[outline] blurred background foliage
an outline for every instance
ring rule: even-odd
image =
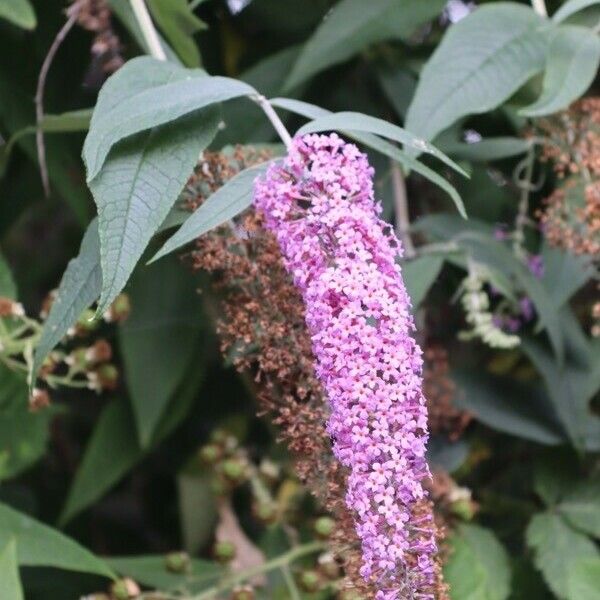
[[[470,219],[459,217],[442,191],[417,174],[405,177],[385,156],[371,154],[384,215],[410,243],[404,270],[426,359],[432,417],[431,464],[436,475],[431,493],[447,529],[445,572],[453,600],[600,599],[600,397],[600,354],[598,294],[599,144],[600,106],[596,99],[597,42],[587,40],[578,29],[567,31],[543,61],[532,34],[510,56],[488,61],[509,71],[478,70],[480,89],[464,86],[455,102],[444,80],[469,61],[468,14],[494,4],[504,13],[475,25],[479,38],[522,26],[510,11],[535,13],[524,3],[417,0],[359,2],[319,0],[148,0],[151,12],[174,57],[185,65],[244,80],[269,97],[285,95],[336,111],[358,111],[394,122],[428,138],[469,172],[468,179],[444,167],[442,174],[458,189]],[[215,542],[215,524],[227,522],[223,493],[243,557],[259,551],[267,561],[292,549],[288,529],[305,542],[319,538],[323,511],[302,491],[272,423],[257,417],[253,387],[221,356],[212,310],[202,298],[210,294],[209,278],[181,265],[177,256],[138,268],[109,318],[92,324],[84,317],[60,351],[86,364],[68,372],[69,386],[57,385],[32,411],[24,375],[4,360],[0,372],[0,597],[12,600],[21,597],[17,563],[26,599],[74,599],[94,592],[137,598],[137,584],[190,598],[215,582],[229,561],[227,544]],[[13,306],[3,313],[3,329],[24,326],[35,341],[48,292],[56,288],[95,211],[80,155],[91,112],[106,76],[145,49],[127,0],[89,1],[100,11],[76,22],[56,53],[45,80],[43,123],[50,194],[45,196],[35,140],[35,94],[42,65],[66,18],[63,0],[0,0],[0,265],[0,295],[22,304],[30,323]],[[300,560],[286,581],[287,568],[272,571],[256,592],[262,598],[334,598],[333,576],[309,557]],[[265,144],[276,140],[258,109],[234,101],[222,107],[223,127],[210,147],[215,152],[231,144]],[[598,38],[599,3],[547,1],[551,16],[574,6],[565,23]],[[253,484],[275,468],[272,492],[278,516],[253,514]],[[457,53],[434,53],[449,30],[461,28]],[[300,117],[280,111],[290,131],[303,124]],[[110,593],[106,575],[116,572],[133,580],[118,580]],[[584,93],[589,101],[555,115]],[[205,460],[215,446],[224,450],[218,461]],[[343,19],[324,18],[335,4]],[[408,214],[401,217],[402,197],[407,197]],[[557,81],[575,91],[565,96]]]

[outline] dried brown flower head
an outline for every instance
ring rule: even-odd
[[[92,58],[99,63],[104,73],[108,75],[119,69],[124,63],[122,52],[123,47],[119,38],[112,26],[112,14],[107,0],[74,0],[72,7],[77,10],[77,23],[84,29],[95,34],[91,47]]]
[[[565,178],[565,184],[558,188],[545,200],[543,208],[538,214],[545,235],[551,244],[564,248],[576,254],[588,254],[596,256],[600,255],[600,98],[585,98],[575,103],[567,110],[555,117],[539,120],[536,127],[546,140],[543,150],[542,160],[551,161],[558,178]]]
[[[442,346],[436,344],[427,346],[424,353],[424,365],[423,378],[424,394],[427,400],[429,429],[432,434],[446,434],[450,440],[455,441],[460,437],[472,419],[472,415],[468,412],[457,408],[454,404],[454,399],[456,395],[456,386],[449,374],[448,353]]]

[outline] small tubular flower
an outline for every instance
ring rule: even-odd
[[[336,458],[349,469],[346,503],[353,512],[363,554],[362,576],[377,589],[375,599],[433,598],[437,566],[434,558],[436,553],[435,530],[431,513],[423,510],[427,495],[422,482],[430,476],[425,456],[427,437],[427,416],[421,381],[422,353],[412,334],[414,326],[398,260],[403,250],[391,227],[380,219],[381,206],[374,200],[373,171],[363,153],[334,134],[298,137],[284,162],[271,165],[266,175],[255,183],[255,208],[263,214],[265,227],[276,236],[286,267],[303,298],[315,362],[315,371],[325,390],[331,411],[327,426]]]

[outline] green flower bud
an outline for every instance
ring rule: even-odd
[[[300,584],[303,590],[310,593],[318,591],[321,585],[321,581],[320,576],[318,572],[314,570],[306,570],[301,573],[300,578]]]
[[[328,517],[321,517],[316,520],[314,525],[314,529],[317,535],[322,538],[326,538],[330,537],[333,532],[335,528],[335,522],[332,518]]]
[[[225,477],[232,482],[237,483],[241,483],[245,479],[246,473],[246,465],[241,461],[237,459],[231,459],[224,461],[222,467],[222,471]]]
[[[275,504],[270,502],[262,502],[254,505],[253,508],[253,512],[256,518],[263,523],[270,524],[276,521],[277,517],[277,508]]]
[[[181,574],[185,573],[189,571],[191,566],[190,556],[185,552],[172,552],[167,554],[165,558],[165,565],[167,570],[171,572]]]
[[[234,559],[236,555],[236,547],[232,542],[223,540],[216,543],[214,547],[214,555],[217,560],[221,562],[227,563]]]
[[[207,444],[200,449],[199,456],[201,461],[206,464],[213,464],[222,456],[222,452],[219,446],[212,444]]]

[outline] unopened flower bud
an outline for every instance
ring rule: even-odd
[[[253,505],[253,513],[256,518],[260,521],[265,524],[270,524],[274,523],[277,519],[277,508],[275,504],[271,502],[261,502]]]
[[[25,315],[24,307],[19,303],[9,298],[5,297],[0,297],[0,317],[21,317]]]
[[[199,457],[202,462],[206,464],[213,464],[219,460],[222,455],[222,451],[220,447],[214,444],[207,444],[200,449],[199,453]]]
[[[38,388],[34,388],[29,399],[29,408],[31,412],[36,412],[50,405],[50,397],[47,391],[43,389]]]
[[[223,540],[219,541],[215,544],[213,552],[216,560],[221,561],[219,562],[227,563],[234,559],[236,555],[236,547],[232,542]]]
[[[105,339],[99,339],[89,348],[86,351],[85,357],[89,364],[97,364],[109,361],[112,357],[112,347]]]
[[[227,460],[223,462],[222,466],[222,470],[223,474],[230,482],[238,484],[244,480],[246,476],[246,466],[244,462],[238,459],[233,458]]]
[[[108,310],[103,316],[106,322],[121,322],[127,319],[131,311],[131,303],[128,295],[123,293],[118,295]]]
[[[141,593],[140,587],[136,582],[129,578],[125,578],[116,581],[111,588],[111,594],[114,596],[115,600],[129,600],[134,598]]]
[[[321,586],[321,580],[320,576],[318,572],[314,570],[304,570],[300,575],[299,581],[301,586],[303,590],[310,593],[315,592],[319,590]]]
[[[255,597],[254,590],[251,585],[245,585],[243,586],[238,586],[233,589],[231,596],[231,600],[254,600]]]
[[[468,521],[472,520],[476,513],[476,508],[475,504],[471,501],[466,499],[461,499],[454,502],[450,505],[451,512],[463,520]]]
[[[331,536],[335,528],[335,522],[332,518],[324,516],[319,518],[315,521],[314,528],[315,531],[318,536],[325,539]]]
[[[81,335],[84,335],[89,332],[93,331],[97,328],[99,324],[99,320],[95,318],[95,314],[93,310],[87,308],[80,316],[77,322],[75,332]]]
[[[185,573],[189,571],[191,566],[190,556],[185,552],[172,552],[167,554],[165,558],[165,565],[168,571],[175,573],[181,574]]]
[[[278,465],[272,461],[268,459],[263,459],[260,464],[259,469],[260,474],[268,481],[272,483],[276,482],[280,475],[280,469]]]
[[[88,372],[88,379],[90,388],[99,392],[105,390],[112,391],[116,389],[118,384],[119,376],[118,370],[113,364],[107,363],[100,366],[92,372]]]
[[[39,315],[42,320],[45,320],[48,316],[51,308],[56,298],[57,294],[57,290],[52,290],[47,294],[42,303]]]

